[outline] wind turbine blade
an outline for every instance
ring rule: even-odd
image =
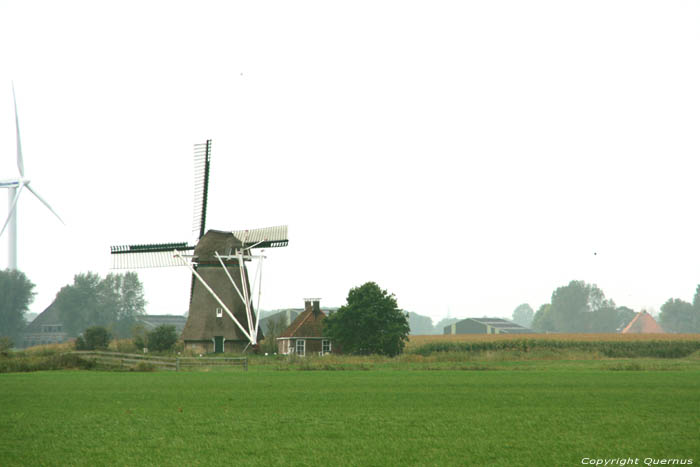
[[[24,186],[38,198],[65,226],[65,223],[61,218],[51,207],[35,190],[30,187],[29,183],[25,183]]]
[[[19,197],[22,190],[24,186],[24,184],[20,184],[20,185],[15,196],[7,218],[2,228],[2,230],[0,230],[0,236],[2,236],[2,234],[6,228],[12,217],[16,208]]]
[[[20,134],[18,118],[17,106],[15,93],[14,89],[14,85],[12,82],[12,88],[14,104],[15,115],[16,129],[17,151],[17,163],[19,171],[21,176],[24,177],[24,173],[23,158],[22,154]]]

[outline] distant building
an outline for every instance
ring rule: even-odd
[[[138,317],[139,320],[144,326],[147,331],[151,331],[161,325],[170,325],[175,326],[176,332],[179,336],[182,332],[187,321],[187,317],[180,315],[143,315]]]
[[[44,345],[64,342],[68,340],[68,335],[64,330],[63,325],[58,316],[58,309],[52,303],[29,324],[23,334],[22,341],[22,347],[26,348],[39,345]]]
[[[317,299],[305,299],[305,309],[277,339],[279,354],[295,354],[299,356],[303,356],[315,354],[323,355],[332,352],[332,347],[331,340],[323,335],[323,321],[327,315],[320,309],[320,301]]]
[[[66,342],[70,339],[58,315],[58,310],[53,303],[29,323],[22,337],[22,346],[25,348],[39,345],[43,345]],[[138,317],[139,322],[143,325],[146,331],[150,331],[163,324],[175,326],[177,334],[180,335],[184,328],[187,318],[179,315],[143,315]]]
[[[270,324],[277,329],[277,333],[287,328],[305,309],[287,309],[285,310],[281,310],[267,315],[263,318],[260,319],[260,327],[265,335],[268,335],[270,330]],[[277,327],[281,325],[281,329]]]
[[[535,333],[532,329],[527,328],[513,322],[499,318],[468,318],[444,327],[444,334],[522,334]]]
[[[641,311],[635,315],[635,316],[625,328],[620,332],[625,334],[646,333],[664,333],[664,331],[651,315],[645,311]]]

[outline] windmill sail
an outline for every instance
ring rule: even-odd
[[[186,241],[178,243],[169,243],[113,246],[111,247],[112,269],[134,269],[163,267],[182,266],[182,260],[175,255],[176,252],[188,254],[194,250],[194,246],[188,245]]]
[[[201,238],[205,233],[208,193],[212,141],[207,139],[206,143],[202,143],[194,145],[194,184],[195,188],[194,201],[193,226],[193,232],[198,234],[197,238]]]
[[[283,247],[288,245],[288,226],[279,226],[257,229],[230,231],[206,230],[206,221],[212,142],[208,139],[205,143],[195,145],[194,151],[195,185],[193,230],[197,236],[196,246],[185,242],[118,246],[111,247],[112,269],[124,269],[181,266],[189,267],[192,277],[188,320],[182,335],[188,349],[199,349],[205,352],[232,350],[242,351],[251,345],[256,346],[263,336],[259,326],[258,312],[261,292],[260,287],[263,255],[254,253],[254,249]],[[252,261],[257,261],[257,269],[252,282],[248,276],[247,264]],[[253,294],[257,284],[257,305]],[[224,320],[224,310],[227,316]]]

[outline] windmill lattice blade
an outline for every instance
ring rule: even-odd
[[[235,231],[230,232],[247,247],[255,245],[256,248],[260,248],[283,247],[287,246],[289,242],[288,237],[288,226],[284,225],[272,227]]]
[[[15,116],[16,129],[17,151],[17,163],[20,174],[23,178],[24,174],[23,158],[22,154],[20,134],[18,118],[18,114],[14,85],[12,82],[12,88],[14,104]]]
[[[25,185],[29,191],[41,201],[65,226],[65,223],[61,218],[45,200],[33,189],[30,187],[29,183],[25,183]]]
[[[112,246],[111,250],[112,264],[111,269],[135,269],[180,266],[182,265],[182,261],[174,256],[175,251],[183,252],[187,251],[191,251],[195,248],[189,245],[185,242],[175,243],[156,244],[136,245]]]
[[[205,228],[207,208],[209,175],[209,170],[211,158],[211,151],[212,141],[207,139],[206,143],[202,143],[194,145],[194,184],[195,188],[194,192],[193,231],[201,238],[205,232]]]
[[[17,203],[21,192],[25,185],[24,184],[20,184],[20,185],[15,196],[7,218],[2,228],[2,230],[0,230],[0,236],[2,236],[9,222],[12,217],[17,206]]]

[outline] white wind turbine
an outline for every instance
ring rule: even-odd
[[[0,188],[8,188],[8,216],[0,232],[1,237],[9,224],[8,235],[8,269],[17,269],[17,204],[21,193],[24,188],[30,191],[40,201],[63,223],[63,221],[51,207],[30,185],[30,180],[25,177],[19,127],[16,98],[15,96],[14,85],[12,85],[15,115],[17,155],[17,163],[19,171],[19,177],[12,179],[0,180]]]

